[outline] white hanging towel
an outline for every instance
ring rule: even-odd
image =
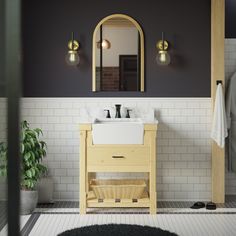
[[[211,138],[222,148],[224,148],[225,144],[225,138],[228,136],[227,125],[226,117],[225,106],[223,91],[221,83],[220,82],[217,86],[215,102],[214,110],[213,115],[213,120],[211,134]]]

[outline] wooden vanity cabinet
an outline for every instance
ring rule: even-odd
[[[86,214],[87,208],[94,208],[99,207],[103,208],[108,207],[145,207],[149,208],[151,214],[156,214],[156,203],[157,199],[156,194],[156,144],[157,124],[144,124],[144,143],[136,145],[125,144],[123,145],[106,145],[104,144],[94,145],[92,141],[92,124],[81,124],[80,127],[80,214]],[[141,199],[119,199],[119,201],[116,199],[96,199],[94,194],[89,185],[90,179],[90,173],[95,173],[97,172],[144,172],[148,173],[148,188]],[[116,158],[121,157],[123,158]]]

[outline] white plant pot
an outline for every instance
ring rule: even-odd
[[[25,190],[21,190],[20,192],[21,198],[21,202],[20,211],[21,215],[25,215],[30,214],[33,212],[36,207],[38,200],[38,191],[34,190],[34,191]]]
[[[37,186],[39,198],[38,196],[38,203],[53,203],[53,179],[50,177],[44,177],[40,179]]]

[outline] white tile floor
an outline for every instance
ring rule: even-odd
[[[145,214],[148,210],[144,209],[126,209],[127,214],[121,214],[120,209],[104,209],[105,214],[99,214],[98,210],[92,212],[96,214],[79,215],[78,208],[37,208],[35,212],[40,215],[34,226],[30,232],[29,236],[53,236],[67,230],[83,226],[98,224],[118,223],[130,224],[147,225],[155,227],[159,227],[166,230],[177,233],[180,236],[236,236],[236,208],[219,208],[215,211],[206,210],[206,209],[193,210],[189,208],[161,208],[157,210],[162,214],[153,215]],[[21,230],[30,217],[31,216],[21,216]],[[7,236],[7,227],[4,227],[0,234],[0,236]],[[130,212],[135,212],[138,211],[136,215]],[[28,235],[27,233],[22,236]],[[144,214],[140,214],[142,211]]]
[[[21,216],[20,219],[20,229],[22,229],[30,217],[30,215],[25,215],[27,216]],[[0,232],[0,236],[7,236],[7,224]]]
[[[32,236],[53,236],[66,230],[87,225],[115,223],[146,225],[157,227],[177,233],[180,236],[236,236],[236,215],[224,214],[162,214],[158,215],[136,214],[135,215],[129,214],[103,214],[83,215],[73,214],[45,214],[41,215],[29,235]]]

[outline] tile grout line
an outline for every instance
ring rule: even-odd
[[[33,228],[35,224],[40,216],[40,213],[36,212],[38,213],[33,213],[28,220],[21,231],[21,235],[24,236],[28,236],[31,231]]]

